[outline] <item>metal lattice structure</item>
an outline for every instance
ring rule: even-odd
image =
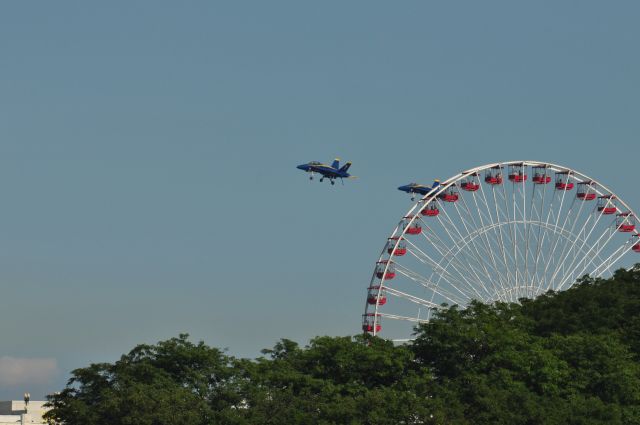
[[[363,319],[363,330],[375,335],[381,333],[384,320],[385,335],[400,341],[410,338],[413,327],[418,323],[427,322],[434,310],[443,304],[464,306],[472,300],[516,302],[521,298],[531,298],[551,290],[558,291],[569,288],[580,276],[604,277],[612,273],[612,269],[625,255],[640,252],[640,240],[636,226],[636,216],[628,205],[603,184],[578,171],[551,163],[532,161],[511,161],[484,165],[462,172],[446,180],[436,189],[416,202],[400,221],[388,239],[378,259],[368,288]]]

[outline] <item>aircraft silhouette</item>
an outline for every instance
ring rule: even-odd
[[[321,175],[320,182],[327,178],[333,186],[335,183],[335,179],[339,178],[343,181],[344,178],[355,178],[355,176],[351,176],[347,171],[350,167],[352,163],[348,161],[344,166],[340,167],[339,164],[340,159],[336,158],[331,165],[329,165],[314,161],[304,164],[298,165],[297,168],[311,174],[310,175],[309,179],[313,181],[314,173],[317,173]]]
[[[436,189],[440,186],[440,182],[437,178],[433,183],[431,187],[424,185],[416,183],[411,183],[398,187],[398,190],[411,194],[411,200],[414,201],[416,194],[425,195],[429,194],[431,192]]]

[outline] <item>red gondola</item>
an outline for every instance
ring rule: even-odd
[[[400,237],[393,237],[389,239],[387,245],[387,250],[388,254],[395,256],[401,256],[405,255],[407,251],[406,242]],[[397,247],[396,245],[397,242]]]
[[[532,169],[533,175],[532,180],[534,184],[547,184],[551,182],[551,177],[546,166],[533,166]]]
[[[617,209],[614,202],[615,196],[611,195],[598,196],[597,206],[597,210],[604,215],[610,215],[616,213]]]
[[[375,313],[368,313],[363,315],[363,323],[362,327],[363,331],[373,333],[375,328],[375,334],[381,331],[382,327],[380,323],[380,315],[376,315]]]
[[[409,216],[404,218],[402,226],[403,226],[403,228],[407,234],[416,235],[421,233],[422,232],[422,228],[418,219],[411,221],[413,217]]]
[[[394,278],[396,274],[395,269],[393,262],[387,260],[383,260],[379,262],[378,261],[376,266],[375,273],[377,278],[380,279],[390,280]]]
[[[616,221],[616,226],[620,232],[626,233],[631,232],[635,230],[635,220],[633,215],[629,212],[626,212],[617,214]]]
[[[472,173],[464,179],[460,185],[461,189],[465,190],[466,191],[473,192],[477,191],[480,187],[480,185],[477,178],[478,178],[478,173]]]
[[[455,186],[455,184],[452,184],[439,195],[438,196],[442,201],[449,202],[455,202],[459,200],[459,194]]]
[[[527,180],[527,175],[525,172],[525,168],[524,164],[514,164],[509,166],[509,173],[508,177],[510,181],[518,183],[523,182]]]
[[[426,207],[421,210],[421,215],[426,216],[433,217],[438,215],[439,214],[439,210],[437,206],[436,202],[432,201]]]
[[[380,290],[381,286],[372,286],[368,288],[367,303],[371,305],[377,305],[381,306],[387,303],[386,291],[384,289]]]
[[[486,170],[485,173],[485,182],[492,185],[503,184],[502,166],[497,165]]]
[[[558,190],[572,190],[575,184],[569,180],[570,176],[570,171],[563,171],[561,172],[556,172],[555,177],[555,188]]]
[[[594,200],[597,196],[593,187],[595,183],[592,181],[586,181],[584,182],[579,182],[577,190],[577,197],[578,199],[587,201]]]
[[[636,240],[638,240],[639,241],[633,244],[632,250],[635,252],[640,253],[640,238],[637,236],[640,236],[636,234]]]

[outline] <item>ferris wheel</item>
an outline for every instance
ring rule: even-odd
[[[375,266],[367,292],[362,327],[365,332],[400,341],[410,339],[415,325],[427,322],[435,310],[444,304],[466,306],[471,300],[516,302],[521,298],[532,298],[550,290],[559,291],[569,288],[580,276],[605,277],[611,274],[615,265],[621,263],[626,255],[640,252],[640,240],[636,226],[636,216],[626,203],[605,186],[581,172],[551,163],[531,161],[511,161],[484,165],[456,174],[416,202],[402,218],[387,240]]]

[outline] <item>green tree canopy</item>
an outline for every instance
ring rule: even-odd
[[[491,305],[474,302],[463,309],[456,306],[441,308],[432,320],[416,329],[416,339],[408,345],[399,345],[371,336],[314,338],[304,347],[284,338],[256,359],[237,359],[202,343],[192,343],[185,334],[153,345],[140,345],[114,363],[101,363],[74,370],[66,388],[48,398],[52,409],[47,415],[49,422],[69,425],[280,424],[432,424],[640,424],[640,270],[618,270],[610,280],[583,278],[571,289],[558,293],[551,292],[532,300],[522,300],[517,304],[498,303]]]

